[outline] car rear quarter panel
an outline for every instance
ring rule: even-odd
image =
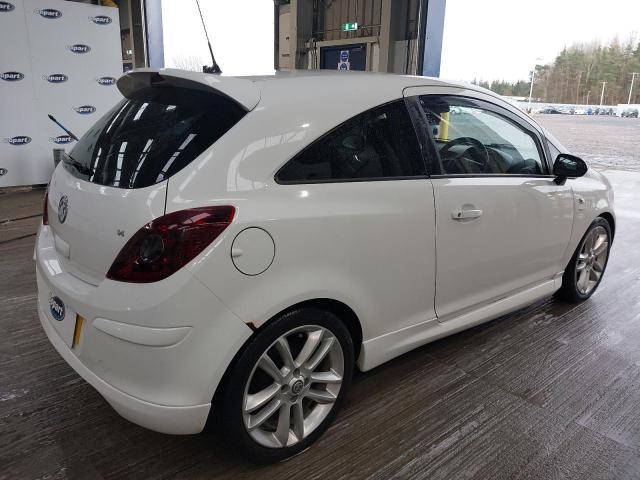
[[[283,310],[305,300],[327,298],[339,301],[349,306],[361,321],[364,340],[434,318],[433,301],[435,278],[435,249],[433,199],[431,183],[424,179],[411,180],[280,186],[233,200],[238,206],[237,215],[222,241],[215,245],[190,267],[195,275],[238,316],[258,327]],[[247,227],[260,227],[270,234],[275,244],[275,257],[270,267],[263,273],[253,276],[243,274],[235,268],[230,253],[234,237]]]
[[[335,82],[335,96],[311,95],[309,81],[301,91],[295,80],[263,81],[260,103],[217,142],[190,165],[169,180],[166,212],[205,205],[228,204],[237,207],[236,217],[223,236],[188,266],[232,311],[245,321],[258,327],[283,309],[302,301],[315,298],[330,298],[347,304],[362,321],[363,335],[367,338],[433,318],[434,258],[434,224],[432,187],[428,179],[300,185],[278,185],[273,178],[277,170],[306,146],[349,118],[372,107],[402,98],[402,85],[391,77],[375,76],[370,79],[367,89],[356,91],[350,82],[341,90],[339,80],[319,78],[317,82]],[[236,235],[247,227],[259,227],[267,231],[275,241],[275,258],[268,271],[256,276],[243,275],[234,267],[231,257],[231,246]]]

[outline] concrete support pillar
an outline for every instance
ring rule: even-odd
[[[379,40],[380,53],[379,60],[379,72],[394,72],[396,42],[405,39],[406,33],[404,30],[407,17],[410,13],[408,10],[408,2],[405,0],[382,0],[381,11],[381,24]]]
[[[392,24],[391,24],[393,5],[392,7],[393,0],[382,0],[381,13],[381,22],[379,42],[379,62],[378,64],[380,72],[390,72],[393,65],[393,42],[391,35]]]
[[[307,68],[306,50],[305,43],[312,37],[313,21],[313,0],[291,0],[290,5],[290,22],[291,28],[289,34],[290,65],[292,69],[303,69]]]

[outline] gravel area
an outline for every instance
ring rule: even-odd
[[[588,116],[535,114],[534,119],[559,139],[570,151],[584,159],[589,165],[599,169],[611,168],[640,171],[640,119],[634,118],[623,118],[603,116]]]

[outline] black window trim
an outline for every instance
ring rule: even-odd
[[[454,94],[428,93],[424,94],[417,94],[406,98],[415,98],[420,111],[415,112],[410,109],[409,112],[412,116],[419,115],[422,117],[414,120],[414,127],[417,123],[421,125],[420,130],[425,129],[428,139],[427,141],[430,145],[429,151],[439,159],[439,155],[431,129],[422,127],[424,125],[428,125],[427,117],[420,102],[420,97],[438,97],[459,98],[470,101],[478,104],[478,107],[492,112],[515,124],[520,127],[531,135],[542,158],[544,164],[547,168],[547,173],[539,174],[510,174],[506,173],[488,174],[448,174],[436,173],[431,171],[431,163],[425,158],[428,173],[430,178],[434,179],[443,178],[467,178],[508,177],[539,178],[556,178],[552,175],[553,167],[549,160],[550,156],[546,139],[527,122],[507,109],[493,102],[468,95]],[[419,139],[423,135],[418,135]]]
[[[559,155],[563,153],[563,149],[560,148],[555,144],[545,135],[545,145],[548,151],[549,155],[549,161],[551,165],[551,169],[550,170],[552,173],[553,169],[553,164],[554,164],[557,157],[557,155],[554,159],[551,155],[551,148],[549,147],[552,147],[559,152]]]
[[[274,181],[279,185],[302,185],[313,184],[346,183],[375,182],[388,181],[422,180],[430,178],[428,165],[423,150],[423,143],[416,131],[414,117],[407,103],[408,97],[400,97],[372,107],[353,115],[312,141],[301,150],[295,152],[293,156],[289,158],[279,167],[274,175]],[[412,131],[416,138],[416,142],[419,147],[421,158],[425,173],[424,175],[401,176],[387,177],[372,177],[333,179],[303,180],[282,180],[279,176],[280,172],[293,160],[306,151],[318,142],[322,140],[356,117],[367,113],[372,110],[396,103],[402,101],[413,126]]]

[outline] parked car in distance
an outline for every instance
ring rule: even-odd
[[[172,434],[200,433],[206,424],[221,428],[229,441],[253,460],[276,461],[304,451],[328,428],[344,400],[355,368],[366,371],[419,346],[498,317],[553,294],[577,303],[594,294],[604,275],[615,230],[612,186],[528,117],[496,94],[475,86],[427,78],[353,72],[280,73],[275,76],[236,78],[182,71],[145,69],[126,73],[116,84],[125,98],[93,126],[55,169],[48,190],[35,249],[39,318],[48,338],[63,358],[124,417],[149,429]]]
[[[639,114],[639,110],[635,108],[628,108],[624,110],[623,110],[621,114],[621,117],[626,118],[638,118]]]
[[[559,109],[551,107],[547,107],[547,108],[542,109],[538,112],[540,113],[545,114],[560,114],[564,113],[559,110]]]

